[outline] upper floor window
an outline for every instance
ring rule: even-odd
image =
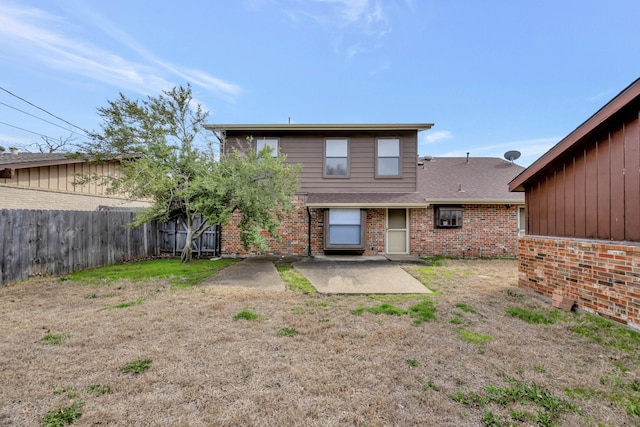
[[[262,138],[256,140],[256,149],[259,154],[264,148],[265,147],[270,147],[271,149],[271,156],[273,157],[277,157],[278,155],[278,139],[274,139]]]
[[[395,177],[400,176],[400,140],[396,138],[391,139],[378,139],[376,149],[376,176],[381,177]]]
[[[450,207],[446,206],[444,207],[435,207],[435,224],[437,228],[462,228],[462,207]]]
[[[349,148],[347,139],[327,139],[325,142],[325,158],[324,177],[348,177],[349,173],[348,162],[348,158]]]

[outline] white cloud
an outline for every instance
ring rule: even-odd
[[[97,27],[128,49],[136,53],[144,61],[131,61],[120,55],[65,33],[64,30],[69,26],[63,18],[48,13],[39,9],[7,5],[0,5],[0,51],[8,52],[12,55],[38,63],[42,66],[56,70],[145,94],[154,93],[176,86],[169,79],[178,77],[201,87],[222,97],[233,99],[241,92],[241,88],[234,84],[215,77],[201,71],[173,65],[158,58],[110,22],[85,8],[81,8],[92,25],[92,29]]]
[[[451,139],[453,136],[450,131],[444,130],[443,131],[427,132],[425,134],[424,142],[427,144],[431,144],[444,140]]]

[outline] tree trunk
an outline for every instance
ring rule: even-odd
[[[194,234],[193,225],[193,219],[191,215],[187,214],[186,219],[186,227],[187,231],[185,245],[182,250],[181,255],[181,262],[186,263],[192,260]]]

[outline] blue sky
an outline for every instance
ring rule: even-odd
[[[636,0],[540,0],[536,1],[488,0],[259,0],[158,2],[154,1],[14,1],[0,0],[0,97],[0,145],[36,151],[43,134],[55,139],[80,138],[81,129],[99,130],[100,122],[96,110],[121,93],[135,99],[191,82],[196,100],[210,111],[209,123],[352,123],[435,123],[433,129],[420,133],[419,154],[441,156],[501,156],[509,149],[523,152],[519,164],[527,166],[640,76],[640,2]],[[39,110],[17,96],[47,111]]]

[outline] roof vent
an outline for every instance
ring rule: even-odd
[[[19,153],[19,149],[15,147],[11,147],[9,148],[11,153],[12,154],[17,155]]]
[[[508,151],[504,154],[504,158],[509,161],[513,164],[514,160],[518,159],[521,155],[521,154],[519,151],[513,150],[512,151]]]
[[[462,189],[462,185],[460,183],[459,185],[458,192],[464,193],[466,191]]]

